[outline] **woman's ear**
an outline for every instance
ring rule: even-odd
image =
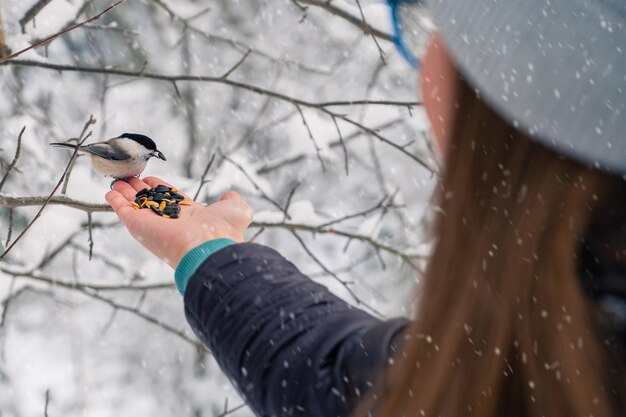
[[[442,37],[438,34],[434,34],[429,41],[421,62],[420,83],[424,107],[429,118],[438,148],[442,156],[445,156],[452,131],[455,108],[454,104],[458,73],[448,52]]]

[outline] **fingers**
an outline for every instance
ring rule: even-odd
[[[176,188],[174,186],[159,178],[151,176],[143,177],[143,181],[153,188],[159,185],[165,185],[172,188]]]
[[[129,182],[131,186],[132,187],[137,191],[139,191],[145,188],[153,188],[141,179],[132,177],[134,178],[129,178]]]
[[[119,193],[129,202],[133,202],[135,199],[136,190],[132,186],[127,183],[123,181],[118,181],[113,184],[113,190]]]
[[[144,178],[143,177],[143,182],[145,182],[149,187],[153,188],[161,184],[167,186],[171,188],[178,188],[161,179],[156,177],[149,176]],[[185,200],[192,201],[193,201],[193,199],[179,189],[178,190],[177,192],[185,197]]]
[[[242,200],[242,199],[239,193],[232,191],[230,191],[225,193],[220,197],[219,201],[230,200]]]
[[[109,191],[105,196],[105,198],[109,203],[122,222],[125,224],[134,211],[127,198],[118,191]]]

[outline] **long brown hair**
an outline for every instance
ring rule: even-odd
[[[539,145],[496,115],[464,81],[460,81],[457,90],[458,109],[444,170],[436,198],[438,210],[434,222],[436,243],[418,295],[417,316],[408,333],[405,346],[386,376],[386,393],[376,415],[383,417],[418,416],[525,416],[584,416],[607,417],[613,415],[614,393],[610,383],[608,358],[595,325],[594,311],[583,291],[578,276],[578,256],[584,236],[600,205],[607,200],[619,179],[588,168]]]

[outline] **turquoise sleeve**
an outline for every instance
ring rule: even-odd
[[[209,256],[230,245],[236,244],[236,242],[227,238],[221,238],[208,241],[195,247],[185,254],[179,263],[175,271],[175,282],[178,290],[183,296],[188,282],[198,268]]]

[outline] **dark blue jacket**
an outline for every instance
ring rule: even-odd
[[[404,319],[382,321],[348,304],[305,276],[291,263],[274,250],[257,244],[248,243],[229,246],[208,257],[197,270],[187,285],[184,296],[186,318],[196,334],[213,353],[221,367],[258,416],[275,416],[340,417],[348,416],[360,399],[372,385],[399,345],[408,322]]]

